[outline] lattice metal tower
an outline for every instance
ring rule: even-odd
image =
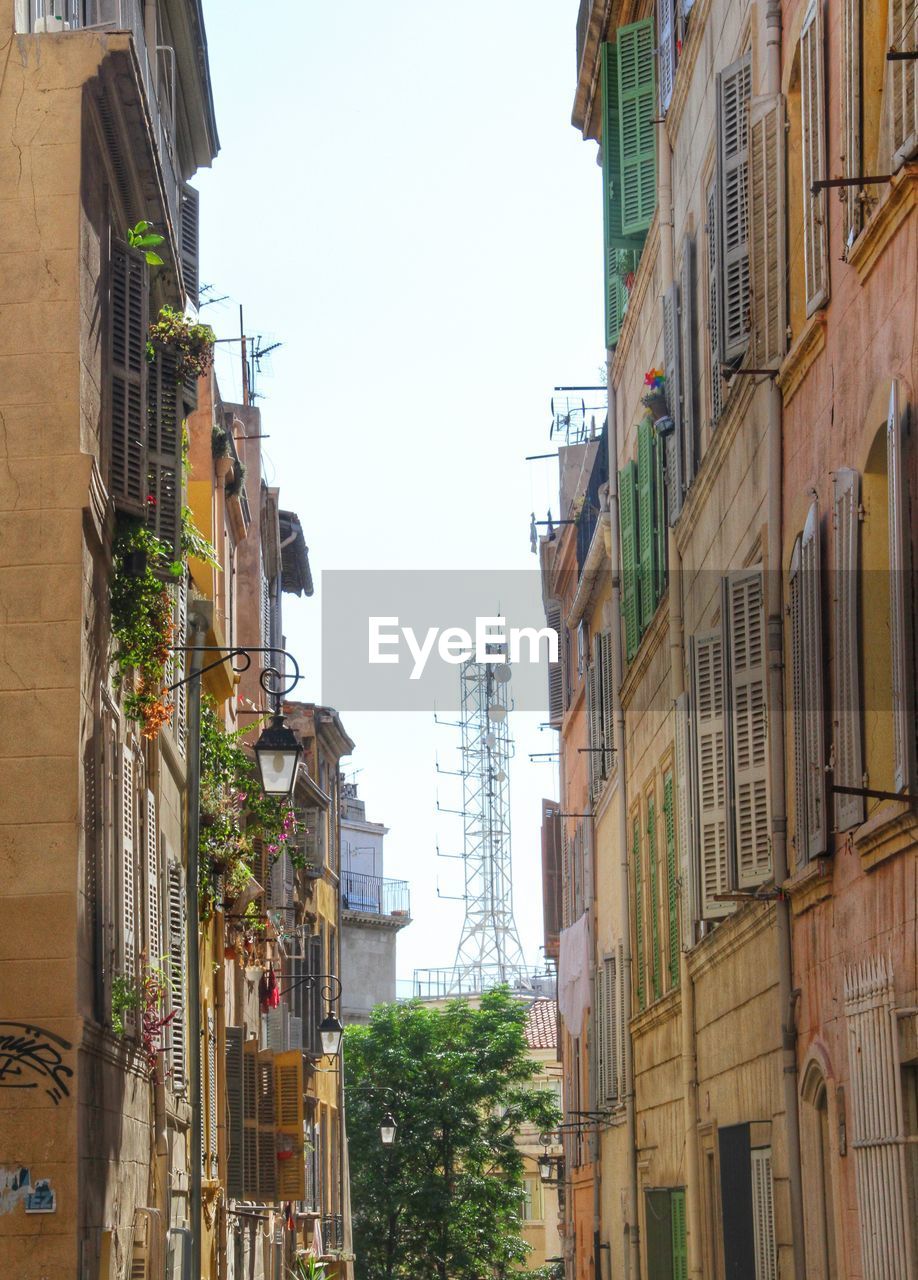
[[[516,984],[527,973],[513,912],[508,768],[513,749],[507,720],[510,707],[510,667],[505,664],[469,662],[460,667],[461,699],[459,716],[464,837],[465,917],[453,971],[452,991],[480,990],[505,982]]]

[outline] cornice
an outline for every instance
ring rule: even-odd
[[[918,815],[908,802],[889,801],[881,805],[873,815],[853,833],[853,844],[860,856],[864,868],[868,870],[899,853],[914,849],[918,832]]]
[[[832,895],[832,880],[831,861],[826,858],[816,858],[804,866],[785,882],[783,887],[790,899],[792,914],[797,917]]]
[[[754,938],[758,934],[772,927],[776,916],[776,909],[773,903],[750,903],[740,906],[733,915],[720,922],[714,930],[699,941],[688,954],[688,968],[693,979],[700,977],[726,960]]]
[[[660,1025],[670,1021],[681,1013],[681,987],[675,987],[652,1003],[649,1007],[632,1016],[630,1024],[632,1034],[635,1038],[648,1033]]]
[[[601,511],[594,529],[590,545],[572,605],[566,623],[571,629],[575,628],[586,612],[601,574],[605,569],[607,550],[606,530],[610,527],[610,512]]]

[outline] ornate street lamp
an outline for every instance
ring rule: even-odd
[[[296,779],[298,763],[303,753],[302,745],[285,721],[282,714],[274,713],[270,724],[266,726],[254,747],[257,762],[265,795],[279,797],[288,797],[292,792]]]
[[[343,1035],[343,1027],[331,1007],[320,1025],[319,1029],[323,1052],[326,1056],[337,1057],[340,1051]]]
[[[397,1123],[391,1111],[387,1111],[380,1124],[380,1136],[381,1142],[384,1147],[392,1147],[396,1143]]]

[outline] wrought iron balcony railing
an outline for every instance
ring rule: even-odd
[[[341,1252],[344,1248],[343,1225],[343,1218],[341,1214],[322,1215],[321,1222],[322,1239],[323,1249],[326,1254]]]
[[[408,882],[360,873],[343,871],[341,877],[342,908],[347,911],[384,917],[410,917],[410,894]]]

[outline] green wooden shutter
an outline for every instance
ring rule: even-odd
[[[630,662],[637,650],[640,636],[639,621],[639,600],[637,516],[637,467],[631,460],[619,474],[620,520],[622,559],[622,610],[624,621],[626,652],[627,657]]]
[[[672,1235],[672,1274],[673,1280],[688,1280],[685,1192],[682,1188],[672,1190],[670,1194]]]
[[[654,121],[656,105],[654,66],[654,20],[648,19],[620,28],[616,45],[616,68],[618,84],[622,227],[625,236],[647,232],[656,206],[656,142]]]
[[[668,922],[669,969],[670,989],[679,986],[679,944],[678,899],[676,844],[673,775],[669,771],[664,777],[663,790],[663,809],[665,830]]]
[[[637,992],[637,1001],[639,1009],[644,1009],[646,1002],[643,918],[643,892],[641,868],[640,833],[639,819],[635,817],[633,825],[632,857],[635,889],[635,938],[634,955]]]
[[[652,957],[652,980],[653,998],[658,999],[662,993],[660,941],[659,934],[659,905],[658,880],[655,801],[651,795],[648,803],[647,826],[649,878],[649,902]]]
[[[624,282],[624,273],[636,269],[644,239],[643,234],[626,236],[622,229],[622,204],[617,75],[617,63],[614,46],[610,43],[603,43],[601,51],[601,65],[603,112],[602,135],[604,254],[606,317],[606,346],[612,349],[618,341],[628,300]]]
[[[654,489],[654,463],[653,428],[649,417],[644,417],[638,427],[637,487],[638,491],[638,574],[640,605],[639,613],[640,633],[644,631],[652,620],[656,605],[655,550],[653,503]]]

